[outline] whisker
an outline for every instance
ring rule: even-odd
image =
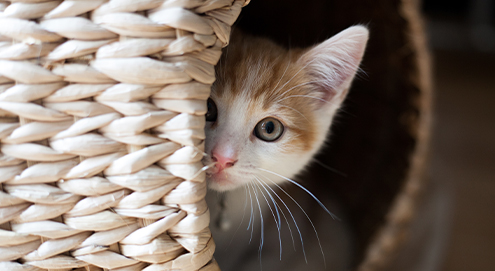
[[[257,180],[259,184],[266,192],[270,198],[276,208],[279,221],[280,226],[281,225],[280,216],[278,212],[279,208],[282,215],[287,225],[289,230],[294,250],[295,251],[296,251],[295,242],[292,231],[289,222],[282,209],[272,196],[270,192],[268,191],[266,187],[267,187],[278,197],[277,193],[262,180],[258,177],[256,177]],[[279,229],[280,251],[280,260],[282,260],[282,251],[281,242],[280,229]]]
[[[251,228],[251,233],[249,243],[250,244],[252,239],[254,224],[253,204],[253,203],[251,191],[249,186],[248,185],[249,198],[250,196],[251,209],[250,220],[248,224],[248,228],[245,230],[249,230],[250,226]]]
[[[295,242],[290,224],[282,208],[272,196],[270,192],[265,188],[268,187],[271,191],[273,193],[277,195],[275,196],[278,196],[277,193],[262,180],[259,178],[257,179],[260,181],[260,185],[265,189],[275,205],[282,215],[288,227],[293,245],[294,251],[296,251]]]
[[[261,209],[256,190],[253,183],[250,183],[253,189],[253,194],[254,192],[255,197],[258,207],[260,215],[261,231],[260,244],[259,249],[259,253],[260,265],[261,267],[261,259],[262,249],[264,242],[264,223]]]
[[[277,228],[280,229],[280,224],[278,222],[276,217],[275,216],[275,212],[274,214],[273,210],[266,197],[260,188],[258,184],[259,183],[254,183],[258,189],[259,191],[260,189],[260,193],[263,197],[267,203],[268,206],[270,211],[271,211],[273,217]]]
[[[302,249],[305,261],[307,264],[307,259],[302,235],[295,219],[292,213],[287,205],[275,191],[268,185],[263,180],[263,182],[274,194],[281,202],[285,207],[289,213],[292,219],[300,237],[301,245],[302,245]],[[265,176],[266,178],[272,182],[273,182],[272,180]],[[292,237],[292,233],[291,231],[291,235]],[[294,247],[295,249],[295,244]]]
[[[348,175],[336,169],[331,167],[316,159],[314,159],[315,162],[324,168],[341,176],[347,178],[348,176]]]
[[[277,184],[275,182],[271,181],[274,185],[287,195],[301,210],[304,214],[310,223],[315,233],[318,243],[320,250],[322,254],[323,259],[325,268],[326,268],[326,261],[325,257],[321,244],[320,239],[315,226],[314,225],[312,221],[300,204],[282,188]]]
[[[274,217],[275,222],[278,228],[282,227],[281,226],[281,220],[280,215],[277,208],[276,209],[275,203],[272,196],[270,195],[266,189],[264,189],[267,193],[269,197],[270,197],[273,204],[274,204],[274,208],[277,214],[277,218]],[[259,185],[260,184],[261,184],[258,176],[254,176]],[[267,202],[268,206],[270,207],[271,205]],[[275,216],[273,212],[272,211],[273,216]],[[261,194],[264,196],[264,193]],[[266,200],[266,197],[265,198]],[[271,208],[270,209],[271,211]]]
[[[215,166],[217,162],[213,162],[213,163],[204,166],[195,173],[189,180],[193,180],[194,179],[202,173],[207,171],[209,169]]]
[[[332,218],[336,220],[340,220],[339,218],[329,211],[323,203],[313,194],[310,191],[300,184],[286,177],[276,173],[262,168],[258,168],[258,169],[272,174],[282,178],[297,186],[304,191],[309,195],[326,211]]]
[[[300,209],[304,214],[310,223],[315,233],[322,255],[324,263],[325,268],[326,266],[326,261],[325,257],[321,244],[320,239],[315,226],[314,225],[314,224],[306,212],[302,207],[292,196],[276,183],[271,180],[270,180],[273,184],[289,197]]]
[[[278,212],[278,208],[277,210],[275,204],[274,207],[276,209],[278,218],[279,219],[278,224],[274,213],[266,197],[260,187],[260,182],[256,179],[259,179],[255,176],[254,176],[256,181],[259,183],[255,183],[255,184],[265,200],[271,212],[274,219],[275,223],[277,227],[279,240],[280,255],[280,259],[281,261],[282,251],[281,235],[280,228],[280,216]]]
[[[199,153],[204,157],[208,156],[209,155],[198,147],[194,146],[193,145],[193,149],[198,153]]]

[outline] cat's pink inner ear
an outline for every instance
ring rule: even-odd
[[[310,49],[301,56],[300,60],[302,65],[306,66],[306,69],[320,89],[323,93],[323,98],[327,100],[332,100],[336,98],[342,101],[358,69],[364,53],[369,33],[366,27],[360,26],[354,26],[348,28],[318,45]]]

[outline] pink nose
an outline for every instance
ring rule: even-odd
[[[212,160],[217,163],[215,165],[219,172],[227,168],[234,166],[234,165],[238,160],[233,157],[224,156],[218,153],[214,152],[213,152],[212,156]]]

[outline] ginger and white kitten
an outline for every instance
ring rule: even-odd
[[[204,160],[206,165],[215,163],[214,167],[208,170],[208,182],[211,189],[222,191],[228,191],[245,185],[253,181],[255,176],[263,175],[278,183],[285,181],[283,177],[292,178],[308,164],[324,143],[334,116],[345,98],[363,56],[368,36],[368,30],[362,26],[353,26],[318,45],[307,50],[287,50],[266,39],[251,37],[234,33],[231,43],[217,68],[217,80],[214,84],[208,106],[206,129],[206,150],[207,156]]]
[[[233,34],[230,44],[225,51],[217,68],[217,80],[213,86],[206,119],[206,156],[202,162],[212,167],[206,171],[209,188],[227,195],[227,212],[232,226],[226,233],[213,226],[212,230],[217,246],[215,256],[223,270],[257,270],[261,269],[257,246],[247,247],[251,239],[263,242],[264,234],[275,236],[280,229],[277,238],[264,242],[263,257],[270,259],[262,261],[264,270],[323,270],[320,251],[327,251],[326,261],[331,270],[347,270],[352,260],[352,237],[343,223],[335,223],[330,227],[332,220],[328,215],[314,222],[317,228],[326,230],[320,233],[322,250],[314,238],[315,233],[308,223],[297,228],[299,235],[295,237],[282,229],[280,219],[277,226],[273,226],[274,214],[271,229],[268,221],[271,217],[266,208],[270,201],[268,193],[273,193],[273,201],[279,201],[268,186],[278,186],[287,183],[306,167],[325,142],[335,115],[346,96],[363,56],[368,38],[368,30],[362,26],[355,26],[347,29],[316,46],[305,50],[299,49],[288,50],[266,39],[249,36],[238,32]],[[217,194],[210,192],[207,196],[213,219],[226,212],[219,210]],[[254,233],[239,232],[232,242],[236,226],[249,221],[252,225],[247,227]],[[304,253],[292,251],[291,238],[300,238]],[[263,226],[254,227],[256,204],[259,211],[258,222],[265,211],[265,232]],[[293,222],[307,219],[294,211]],[[331,204],[332,211],[339,209],[329,200],[321,199],[326,204]],[[314,207],[303,203],[302,208],[310,209]],[[245,211],[247,205],[251,205],[251,214]],[[305,265],[306,256],[310,265]],[[264,206],[262,195],[267,202]],[[297,230],[292,225],[295,236]],[[284,208],[280,201],[279,208]],[[255,197],[261,201],[256,203]]]

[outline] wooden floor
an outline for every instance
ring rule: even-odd
[[[439,270],[446,271],[491,271],[495,270],[495,54],[467,53],[438,51],[434,53],[436,96],[435,107],[436,117],[432,145],[432,158],[430,172],[433,180],[441,183],[454,192],[452,224],[449,241],[444,261]]]

